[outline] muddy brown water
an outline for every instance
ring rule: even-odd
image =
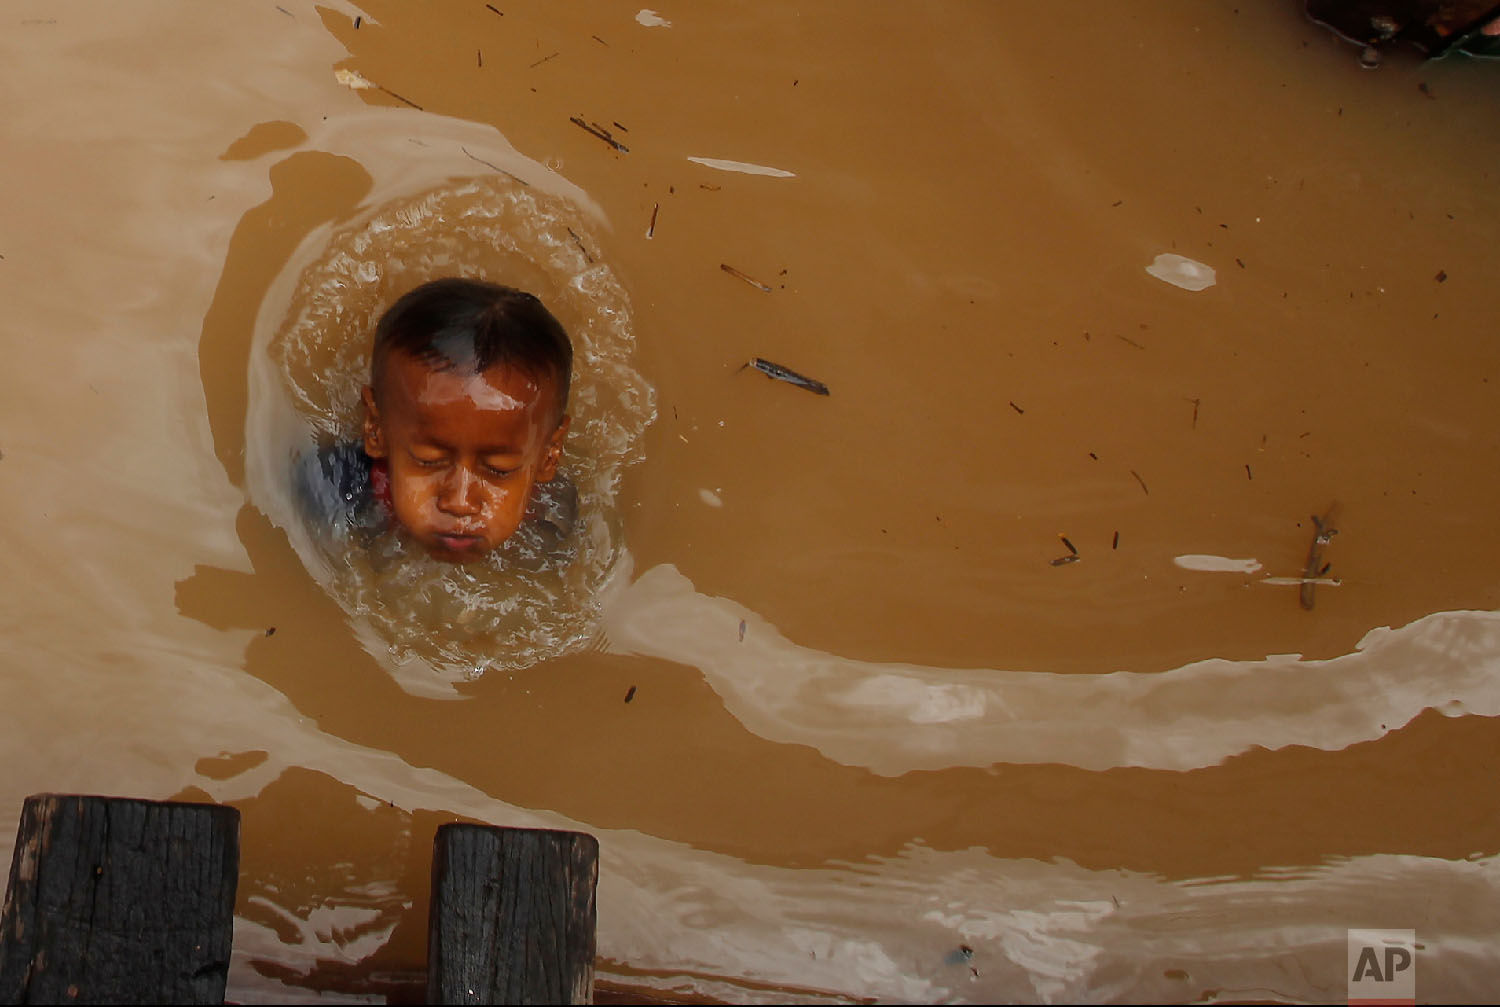
[[[1068,13],[1000,4],[737,3],[647,10],[601,3],[195,5],[166,1],[109,8],[18,2],[6,10],[0,278],[9,361],[0,380],[2,822],[44,790],[222,799],[245,813],[232,1000],[420,996],[431,831],[453,818],[590,830],[601,838],[599,978],[611,990],[732,1000],[1341,999],[1348,927],[1415,929],[1423,999],[1479,1000],[1496,980],[1500,617],[1494,292],[1500,273],[1500,65],[1393,55],[1374,73],[1292,4],[1079,5]],[[595,223],[596,254],[630,295],[635,367],[656,390],[656,414],[618,488],[625,555],[590,646],[512,673],[492,670],[447,699],[413,688],[330,596],[251,492],[257,356],[298,268],[341,224],[437,184],[514,173],[574,201]],[[1336,502],[1339,516],[1310,612],[1297,600],[1314,522]],[[1192,293],[1145,272],[1166,252],[1212,267],[1216,283]],[[758,355],[827,382],[827,399],[737,368]]]

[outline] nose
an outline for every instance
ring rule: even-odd
[[[479,480],[464,465],[457,465],[452,468],[443,481],[437,499],[438,510],[453,517],[470,517],[480,514],[482,507]]]

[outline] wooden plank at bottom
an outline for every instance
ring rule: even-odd
[[[0,1003],[222,1004],[231,950],[234,900],[238,870],[238,810],[222,806],[45,793],[25,800],[0,922]]]
[[[598,848],[595,837],[577,832],[507,828],[467,824],[441,825],[434,843],[432,899],[429,919],[428,1002],[434,1004],[584,1004],[592,1002]]]

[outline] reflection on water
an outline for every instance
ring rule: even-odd
[[[1339,1000],[1347,927],[1415,928],[1423,1000],[1484,1000],[1500,969],[1491,926],[1500,905],[1495,500],[1500,344],[1489,338],[1500,212],[1497,66],[1393,58],[1372,74],[1294,5],[1083,4],[1089,50],[1061,53],[1055,11],[959,0],[911,10],[845,0],[658,9],[580,3],[153,4],[19,7],[0,39],[0,83],[24,96],[0,125],[9,202],[0,235],[9,360],[0,374],[0,823],[39,790],[232,800],[245,814],[232,1000],[418,996],[433,830],[453,818],[592,831],[601,838],[600,975],[613,983],[755,1001]],[[628,557],[598,597],[604,640],[516,673],[456,682],[388,659],[389,633],[348,616],[334,578],[277,495],[311,429],[339,436],[364,354],[348,336],[424,264],[394,237],[406,226],[471,264],[519,277],[655,388],[660,417],[618,455],[643,459],[606,487],[598,556]],[[1334,498],[1344,510],[1314,611],[1297,605],[1313,523]],[[1159,253],[1212,267],[1212,287],[1184,291],[1144,271]],[[761,356],[828,382],[828,399],[735,369]],[[466,237],[423,213],[448,205],[478,215]],[[631,403],[592,402],[597,418],[648,414],[644,388]],[[298,332],[319,337],[280,367],[268,349]],[[493,248],[487,206],[507,221]]]

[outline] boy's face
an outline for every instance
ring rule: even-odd
[[[519,370],[498,366],[476,375],[436,370],[406,353],[394,352],[384,362],[379,403],[368,385],[362,392],[365,404],[364,449],[370,457],[387,459],[395,519],[436,557],[456,562],[474,559],[511,537],[523,520],[534,483],[554,479],[569,418],[556,418],[556,378],[537,379]]]

